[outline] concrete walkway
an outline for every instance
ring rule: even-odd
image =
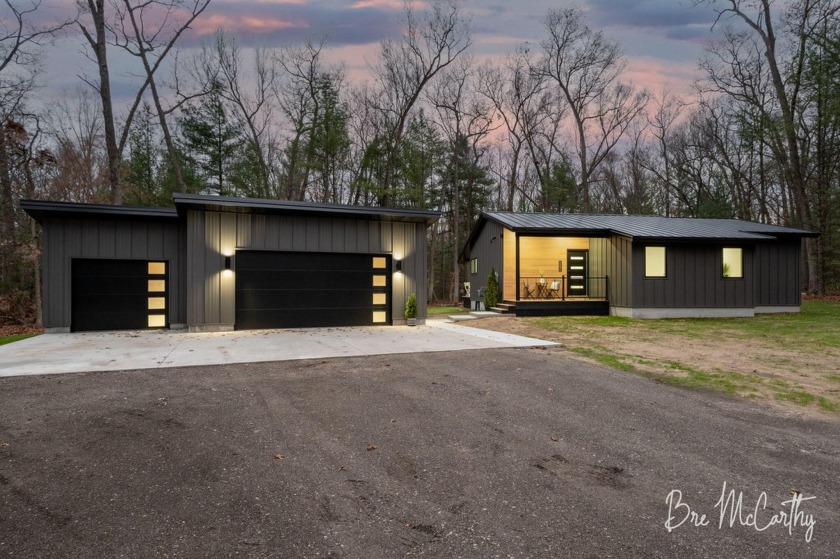
[[[337,357],[479,349],[545,346],[557,345],[551,342],[463,326],[440,320],[429,320],[425,326],[410,327],[404,326],[262,330],[217,333],[194,333],[163,331],[133,331],[42,335],[0,347],[0,376],[36,375],[94,371],[140,369]]]

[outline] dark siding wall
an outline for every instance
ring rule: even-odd
[[[502,259],[503,251],[502,226],[492,221],[487,221],[471,249],[469,259],[478,258],[478,270],[477,274],[471,274],[469,261],[466,265],[466,276],[463,281],[471,281],[471,308],[475,308],[475,302],[480,300],[478,293],[478,289],[486,286],[487,279],[492,268],[499,272],[499,302],[505,297],[511,300],[515,299],[515,293],[501,293],[504,284]]]
[[[644,278],[645,264],[643,243],[633,243],[633,308],[747,308],[755,306],[754,285],[754,246],[742,246],[744,257],[744,277],[740,279],[723,279],[722,274],[722,261],[721,250],[724,246],[733,247],[738,245],[683,244],[651,243],[657,246],[666,246],[666,279],[648,279]]]
[[[631,307],[632,293],[632,243],[628,238],[614,236],[607,239],[591,239],[590,244],[592,253],[590,256],[591,276],[609,276],[610,306]]]
[[[392,276],[392,316],[394,320],[403,320],[405,302],[410,293],[415,293],[418,300],[418,318],[425,318],[426,302],[426,226],[421,223],[388,222],[320,217],[308,217],[216,212],[190,211],[188,225],[191,243],[188,258],[190,272],[189,285],[194,286],[189,321],[190,326],[219,324],[230,325],[234,324],[235,274],[221,274],[224,263],[224,254],[234,254],[237,249],[285,251],[339,252],[381,254],[391,254],[394,259],[403,259],[403,274]]]
[[[169,320],[171,324],[183,324],[187,322],[186,311],[186,276],[187,262],[181,257],[186,245],[186,235],[181,222],[50,218],[43,223],[43,296],[44,324],[46,328],[68,328],[71,324],[71,263],[74,258],[131,259],[146,260],[165,260],[169,262],[170,299]]]
[[[760,306],[797,306],[801,304],[801,281],[800,274],[801,240],[796,239],[756,244],[755,250],[754,275],[754,285],[756,296],[755,305]]]

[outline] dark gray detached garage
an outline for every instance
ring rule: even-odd
[[[801,302],[800,258],[802,238],[819,235],[811,231],[730,219],[703,219],[645,216],[483,212],[473,230],[464,251],[469,267],[473,306],[479,299],[478,287],[484,286],[492,268],[498,273],[500,309],[515,311],[517,315],[614,315],[639,318],[752,316],[764,312],[798,312]]]
[[[419,319],[425,319],[426,228],[441,216],[436,212],[196,195],[175,194],[175,208],[132,207],[23,200],[20,205],[43,227],[43,318],[48,332],[157,328],[188,328],[192,331],[217,331],[234,329],[402,324],[405,301],[411,293],[417,294]]]

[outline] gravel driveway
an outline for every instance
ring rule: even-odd
[[[649,380],[570,360],[557,348],[481,350],[0,379],[0,556],[19,557],[677,557],[831,557],[840,549],[840,429],[837,423],[783,417],[747,403],[660,385]],[[723,483],[743,494],[743,517],[718,528]],[[795,505],[782,502],[800,498],[798,523],[757,530]],[[698,516],[667,532],[669,492],[675,525],[690,509]],[[746,522],[764,491],[767,505],[752,524]]]

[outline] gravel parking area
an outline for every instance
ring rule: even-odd
[[[837,423],[784,416],[747,403],[685,390],[566,358],[563,350],[522,348],[466,351],[8,378],[0,378],[0,556],[19,557],[710,557],[832,557],[840,547],[840,430]],[[754,513],[764,491],[767,503],[752,524],[743,519],[718,527],[722,484],[743,494],[743,516]],[[690,508],[698,516],[668,532],[666,496],[680,489],[681,505],[672,510],[675,525]],[[791,498],[799,499],[799,523],[760,528],[792,507]]]

